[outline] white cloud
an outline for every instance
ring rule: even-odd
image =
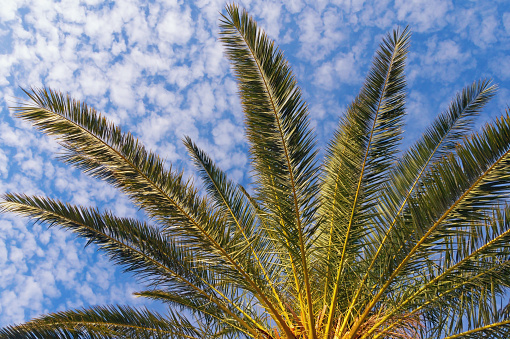
[[[503,24],[507,34],[510,35],[510,12],[507,12],[502,15]]]
[[[16,15],[18,8],[23,4],[19,1],[15,0],[6,0],[2,2],[2,9],[0,12],[0,21],[4,21],[4,22],[16,19]]]
[[[418,55],[412,52],[412,58],[419,61],[419,66],[413,64],[410,70],[409,78],[413,81],[417,77],[423,77],[429,80],[437,80],[450,83],[456,81],[463,72],[476,66],[476,59],[474,59],[469,51],[465,51],[458,43],[450,39],[440,40],[435,37],[427,40],[427,52]]]
[[[469,58],[469,54],[461,52],[461,50],[457,43],[451,40],[446,40],[437,42],[437,45],[435,41],[431,41],[431,43],[429,46],[431,53],[431,60],[442,63],[446,62],[455,61],[462,62]]]
[[[0,139],[5,145],[13,147],[25,148],[29,145],[32,138],[28,135],[22,131],[18,129],[12,127],[6,123],[0,123]]]
[[[284,2],[284,5],[287,10],[288,11],[293,14],[301,12],[304,7],[304,1],[300,0],[289,0]]]
[[[214,114],[215,112],[215,108],[216,100],[213,88],[213,85],[209,82],[203,82],[198,84],[190,89],[187,94],[190,107],[191,114],[202,122],[207,122],[214,118],[218,118],[218,116]]]
[[[352,52],[350,52],[345,54],[341,53],[335,57],[335,59],[331,62],[327,62],[320,66],[314,76],[314,82],[318,85],[330,89],[338,88],[342,84],[350,84],[359,83],[361,79],[357,69],[359,65]]]
[[[5,152],[1,149],[0,150],[0,173],[3,177],[7,176],[9,168],[9,163],[8,158]]]
[[[219,120],[212,132],[215,144],[219,147],[226,152],[240,143],[243,139],[243,133],[244,129],[239,126],[235,126],[231,121],[227,120]]]
[[[23,252],[20,248],[15,247],[11,246],[9,252],[9,260],[15,263],[15,264],[19,264],[22,263],[24,257]]]
[[[377,27],[386,30],[394,23],[396,15],[395,11],[392,7],[392,2],[389,0],[381,0],[377,1],[373,1],[369,3],[365,3],[362,10],[357,14],[358,20],[350,22],[354,25],[349,27],[351,27],[357,31],[362,27],[366,26],[371,27]]]
[[[46,4],[43,8],[50,8],[54,7],[58,13],[62,14],[64,22],[80,23],[84,22],[86,17],[85,12],[85,8],[82,6],[80,6],[80,0],[72,0],[62,1],[59,3],[55,4],[50,0],[46,0]],[[35,14],[36,12],[32,12]]]
[[[167,12],[161,22],[159,22],[157,30],[159,35],[159,40],[167,42],[171,44],[179,44],[181,45],[187,43],[191,37],[193,33],[193,29],[191,16],[189,8],[181,12],[173,11]]]
[[[348,38],[348,34],[343,30],[341,25],[342,21],[342,15],[337,9],[329,8],[321,14],[311,9],[303,12],[299,21],[300,32],[299,39],[301,43],[300,55],[306,59],[313,62],[317,62],[322,60],[330,54],[333,50],[337,48]]]
[[[510,57],[507,55],[503,55],[491,61],[490,65],[491,65],[492,70],[497,77],[502,80],[509,80],[510,78]]]
[[[82,67],[77,76],[82,92],[86,96],[97,96],[104,95],[109,85],[107,78],[104,73],[97,67],[93,65],[89,64]]]
[[[171,121],[168,116],[164,116],[156,114],[152,114],[152,115],[144,119],[138,126],[138,133],[140,133],[141,137],[145,145],[151,149],[155,148],[157,143],[166,135],[168,131],[171,126]]]
[[[228,64],[224,57],[224,52],[223,47],[217,40],[213,40],[209,39],[211,40],[206,41],[201,52],[201,58],[204,63],[204,69],[205,75],[211,77],[215,77],[224,75],[228,70]]]
[[[447,15],[452,6],[451,0],[395,0],[395,7],[397,11],[397,18],[400,20],[405,21],[412,25],[414,31],[422,32],[430,30],[434,31],[443,27],[447,24],[448,17]]]
[[[33,177],[38,180],[42,178],[44,162],[42,158],[40,157],[30,157],[29,159],[25,159],[21,160],[21,166],[20,166],[23,172],[27,175]]]
[[[282,19],[282,4],[279,2],[268,1],[260,4],[254,8],[254,13],[259,18],[261,27],[264,27],[265,32],[273,39],[278,39],[280,34],[281,25]]]
[[[493,16],[484,16],[483,20],[479,20],[479,24],[478,27],[471,29],[471,36],[474,43],[481,48],[485,48],[489,45],[497,41],[496,32],[498,25],[497,19]]]

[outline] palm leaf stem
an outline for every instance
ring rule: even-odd
[[[294,283],[296,287],[297,291],[297,296],[300,306],[300,310],[305,309],[304,304],[302,297],[302,293],[300,291],[300,287],[299,280],[297,276],[297,270],[294,261],[294,259],[291,254],[289,257],[290,261],[292,274],[294,279]],[[243,186],[238,186],[242,192],[248,199],[252,205],[254,209],[258,212],[261,222],[263,226],[266,230],[270,230],[264,220],[262,216],[263,212],[258,204],[249,194],[244,188]],[[280,225],[284,226],[284,222],[280,219]],[[290,245],[287,239],[286,239],[287,246],[291,246]],[[287,319],[288,319],[287,311],[284,314]],[[275,193],[275,199],[278,200],[278,196]],[[274,188],[274,181],[272,181],[273,186]],[[295,311],[291,309],[291,313]],[[281,211],[280,207],[277,208]],[[272,180],[274,179],[271,177]]]
[[[300,305],[301,310],[305,309],[300,288],[299,280],[297,274],[297,270],[294,262],[294,258],[290,254],[290,260],[292,272],[293,273],[294,283],[296,287],[297,294]],[[247,196],[252,205],[259,214],[259,216],[262,212],[260,207],[257,203],[248,193],[244,188],[245,187],[240,186],[241,191]],[[291,334],[293,335],[288,338],[294,338],[295,336],[293,332],[289,329]],[[285,226],[284,221],[280,219],[280,225]],[[275,195],[276,200],[278,200],[277,193]],[[291,246],[290,245],[287,239],[287,246]],[[288,320],[286,311],[284,314]],[[265,224],[262,217],[261,222]],[[266,224],[266,229],[270,229]],[[277,209],[281,210],[279,205]],[[272,175],[270,180],[273,180]],[[273,182],[273,188],[274,186],[274,180]],[[285,331],[288,336],[289,334]]]
[[[436,153],[442,145],[445,140],[447,140],[449,133],[455,128],[455,124],[451,124],[448,129],[438,141],[436,146],[427,159],[423,164],[421,169],[408,191],[398,210],[394,216],[392,221],[385,235],[372,259],[370,264],[351,302],[348,309],[351,309],[357,301],[371,270],[375,264],[378,257],[382,250],[384,245],[389,238],[389,234],[393,229],[398,220],[399,215],[404,209],[414,189],[419,182],[423,174],[432,160],[433,160]],[[462,117],[464,111],[468,110],[470,108],[470,104],[477,101],[480,95],[485,95],[492,92],[496,87],[492,86],[486,89],[483,81],[481,89],[484,89],[480,91],[477,96],[471,99],[467,105],[463,109],[463,111],[458,113],[458,120]]]
[[[494,323],[484,326],[480,327],[467,331],[450,336],[443,338],[446,339],[450,339],[461,338],[464,336],[468,336],[468,335],[483,331],[494,329],[496,327],[507,325],[510,325],[510,320],[504,320],[506,321],[502,321]]]
[[[248,199],[256,211],[258,212],[261,223],[266,230],[270,230],[270,228],[265,222],[263,217],[260,216],[264,213],[259,205],[249,194],[244,188],[243,186],[238,186],[243,193]],[[297,272],[294,261],[292,256],[288,256],[290,257],[291,268],[295,284],[298,294],[298,298],[300,305],[300,309],[304,309],[304,303],[302,298],[302,294],[300,292],[300,287],[299,280],[297,276]],[[280,219],[279,223],[283,226],[284,224],[283,220]],[[278,200],[278,197],[275,193],[275,199]],[[287,240],[287,246],[290,246],[289,242]],[[281,211],[280,207],[277,208]],[[274,186],[274,180],[273,182],[273,188]]]
[[[292,333],[275,308],[265,295],[250,277],[247,273],[225,250],[221,245],[216,242],[211,236],[200,224],[196,219],[192,216],[176,201],[165,192],[142,171],[119,151],[85,128],[65,116],[52,111],[43,107],[37,107],[38,109],[50,114],[51,115],[55,115],[69,123],[102,144],[107,148],[111,150],[126,163],[158,192],[175,206],[183,216],[191,222],[213,246],[246,280],[253,289],[258,293],[254,293],[260,301],[270,309],[272,313],[284,329],[288,329],[288,334]],[[24,92],[35,102],[33,95],[27,91]]]
[[[217,192],[220,196],[223,202],[223,204],[228,210],[235,223],[237,228],[247,242],[250,249],[267,282],[270,286],[273,293],[280,307],[280,310],[289,321],[288,315],[282,302],[273,284],[273,279],[270,279],[267,272],[248,238],[240,221],[232,209],[231,205],[228,200],[215,177],[211,171],[211,165],[207,162],[204,161],[204,156],[199,151],[195,144],[188,138],[186,140],[186,145],[194,157],[199,163],[207,175],[210,181],[214,186]]]
[[[338,295],[340,284],[339,284],[344,263],[348,240],[350,235],[350,232],[354,218],[357,202],[359,195],[365,167],[368,155],[370,148],[369,146],[372,138],[377,119],[375,119],[372,127],[368,145],[366,150],[360,175],[358,182],[356,191],[352,207],[351,213],[343,246],[339,266],[335,280],[335,286],[329,309],[328,320],[324,334],[324,338],[327,339],[333,323],[334,314],[336,310],[336,302]],[[345,316],[344,321],[340,329],[340,333],[343,333],[344,328],[351,310],[350,308]]]
[[[395,308],[377,323],[373,326],[373,330],[370,330],[369,333],[373,332],[377,327],[381,325],[388,319],[410,302],[417,296],[428,288],[432,285],[437,282],[460,266],[472,259],[478,254],[488,248],[493,244],[498,241],[510,235],[510,228],[489,242],[480,247],[458,262],[454,265],[450,267],[442,273],[429,281],[405,300],[399,303],[397,308]],[[424,307],[432,302],[438,298],[433,298],[430,302],[428,301],[418,308],[420,309]],[[481,275],[487,274],[490,271],[496,268],[501,268],[501,266],[497,267],[494,267],[489,270],[482,272]],[[461,284],[449,290],[445,293],[448,293],[464,284]],[[480,274],[465,282],[468,283],[473,279],[478,278]],[[443,294],[439,295],[442,296]]]
[[[302,312],[305,308],[301,290],[301,285],[299,281],[297,273],[297,269],[292,254],[289,254],[289,257],[290,261],[295,285],[298,298],[300,305],[300,309]],[[279,221],[281,226],[284,227],[285,225],[284,221],[282,221],[281,216]],[[285,236],[285,240],[288,247],[290,247],[290,245],[289,240]],[[271,175],[271,179],[273,183],[272,187],[275,187],[275,185],[273,177]],[[275,194],[275,198],[278,202],[278,196],[279,195]],[[281,207],[279,205],[278,207],[279,211],[281,211]]]
[[[328,239],[327,261],[325,262],[330,262],[331,253],[333,249],[333,241],[334,225],[334,221],[332,217],[331,220],[330,224],[329,241]],[[326,305],[329,303],[327,301],[328,297],[328,293],[330,278],[331,271],[331,267],[332,266],[328,265],[326,277],[326,280],[324,288],[324,299],[323,304]],[[338,185],[338,180],[335,180],[335,186],[333,200],[332,198],[333,203],[333,207],[334,209],[337,203]],[[341,153],[342,155],[345,149],[345,147],[344,146]],[[341,171],[339,167],[338,172]]]
[[[467,280],[464,281],[437,295],[433,298],[429,299],[418,307],[413,310],[409,313],[410,316],[416,314],[427,306],[454,291],[472,282],[481,277],[505,266],[510,266],[510,260],[502,263],[497,266],[494,266],[489,269],[483,271]],[[371,334],[381,325],[389,318],[387,317],[376,324],[360,339],[366,339]],[[399,324],[399,320],[387,326],[386,330],[388,330]],[[383,334],[377,334],[373,339],[379,338]],[[396,307],[393,311],[400,309],[400,307]]]
[[[94,307],[86,309],[54,313],[32,320],[27,323],[15,326],[10,326],[0,329],[0,337],[5,339],[34,338],[81,338],[88,334],[92,338],[111,338],[141,336],[148,338],[200,338],[200,333],[189,322],[186,318],[169,314],[174,319],[168,319],[158,314],[153,313],[147,310],[141,310],[119,306],[112,306],[108,307]]]
[[[230,304],[248,319],[256,326],[258,330],[266,331],[266,330],[262,324],[261,324],[254,319],[248,314],[247,314],[245,310],[232,300],[229,298],[223,293],[208,282],[204,279],[200,277],[200,280],[219,295],[228,303]]]
[[[334,314],[336,310],[336,302],[340,285],[339,283],[344,264],[348,241],[353,222],[359,196],[361,191],[361,187],[364,175],[365,168],[369,154],[373,136],[377,123],[378,118],[386,89],[387,88],[392,66],[397,54],[398,49],[394,47],[388,68],[386,72],[386,76],[383,84],[381,93],[378,99],[377,107],[371,130],[362,165],[355,194],[348,225],[342,250],[339,267],[337,271],[337,275],[335,281],[335,286],[328,316],[328,320],[324,334],[324,338],[327,339],[333,323]],[[349,308],[340,329],[340,333],[343,333],[353,306],[353,302]]]
[[[47,328],[51,329],[56,328],[66,328],[72,330],[74,330],[76,326],[87,326],[99,328],[104,327],[112,327],[132,329],[146,331],[155,332],[160,334],[175,335],[175,332],[153,328],[148,327],[144,327],[130,324],[120,324],[113,322],[103,322],[71,321],[64,322],[53,322],[50,324],[37,324],[37,329]],[[196,337],[187,335],[183,333],[179,333],[179,336],[190,339],[202,339]],[[27,325],[20,325],[24,327]]]
[[[217,315],[202,308],[197,307],[190,304],[183,305],[192,310],[194,310],[217,320],[218,321],[239,331],[244,333],[249,336],[253,336],[253,333],[242,327],[227,321],[225,318],[220,317]],[[167,302],[169,298],[166,291],[157,291],[157,296],[154,295],[155,291],[153,290],[151,291],[134,292],[134,295],[160,301]],[[261,326],[257,330],[261,331],[266,332]],[[163,295],[167,295],[166,297]],[[175,301],[174,299],[171,300]]]
[[[291,182],[292,194],[294,205],[296,220],[299,237],[299,246],[301,254],[301,264],[303,268],[304,280],[308,307],[309,329],[312,339],[317,339],[314,321],[313,305],[306,258],[306,253],[304,245],[304,240],[302,228],[301,219],[294,175],[292,166],[280,119],[276,105],[273,92],[271,88],[268,84],[268,79],[263,71],[259,61],[251,47],[246,40],[243,34],[238,30],[239,34],[243,39],[251,54],[253,59],[257,66],[269,99],[274,115],[283,147]]]
[[[177,279],[208,299],[213,302],[225,312],[234,318],[249,330],[256,336],[256,332],[242,319],[229,310],[224,304],[212,295],[200,288],[184,277],[168,267],[155,260],[141,251],[127,244],[121,242],[107,234],[108,233],[101,232],[87,225],[61,215],[45,210],[37,209],[39,213],[43,213],[65,221],[71,224],[76,224],[108,239],[113,243],[115,243],[144,258],[153,264]],[[36,209],[34,206],[8,201],[2,203],[2,208],[13,211],[17,210],[16,206],[26,214],[32,209]],[[221,296],[229,303],[241,312],[258,327],[264,328],[243,311],[242,308],[237,305],[227,297],[220,293]],[[201,280],[217,292],[220,292],[196,273],[195,276]]]
[[[411,258],[418,250],[425,241],[459,204],[464,200],[471,191],[475,189],[482,180],[502,161],[510,154],[510,148],[499,157],[483,174],[479,176],[477,180],[467,189],[429,229],[410,251],[393,272],[385,283],[371,301],[366,307],[365,310],[358,320],[354,325],[354,329],[353,334],[349,336],[349,339],[353,338],[354,333],[359,327],[368,315],[373,306],[376,304],[393,281],[393,280],[400,272]]]

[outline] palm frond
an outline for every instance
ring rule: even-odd
[[[285,307],[276,286],[280,279],[281,268],[277,265],[278,261],[271,248],[274,244],[265,232],[265,228],[260,227],[261,222],[256,210],[243,188],[229,180],[224,172],[217,168],[207,154],[196,146],[190,138],[186,137],[184,143],[188,149],[201,175],[210,198],[214,201],[217,208],[221,209],[236,230],[233,239],[242,250],[258,265],[253,268],[260,270],[261,279],[260,284],[261,288],[269,287],[270,291],[266,292],[267,296],[274,300],[279,307],[279,311],[288,319]],[[238,258],[244,254],[235,256]]]
[[[230,317],[214,304],[206,302],[202,300],[190,298],[163,290],[148,290],[146,291],[136,292],[135,295],[162,302],[174,307],[188,310],[194,315],[198,315],[202,319],[209,324],[215,323],[225,329],[228,328],[233,331],[249,336],[252,334],[242,327],[239,326],[236,320]],[[234,310],[240,318],[254,319],[254,324],[259,326],[255,329],[261,333],[267,332],[267,328],[271,328],[267,323],[267,319],[263,319],[257,312],[260,311],[253,307],[245,307],[240,310]],[[246,300],[245,296],[242,295],[237,298]],[[259,323],[265,325],[260,327]]]
[[[378,212],[381,223],[387,224],[387,230],[371,260],[368,270],[372,269],[378,259],[380,253],[388,240],[390,247],[401,245],[401,241],[407,237],[401,231],[395,232],[394,228],[397,224],[402,222],[401,216],[410,198],[421,181],[425,180],[423,176],[431,166],[442,157],[453,151],[455,147],[471,128],[473,118],[494,95],[497,86],[490,86],[490,81],[477,81],[462,90],[451,103],[448,110],[439,115],[423,135],[399,160],[392,168],[390,178],[385,186],[386,192],[382,195]],[[380,264],[386,266],[388,259],[385,255],[379,259]],[[391,247],[388,252],[392,256]]]
[[[365,246],[365,255],[370,259],[370,263],[359,286],[356,290],[355,296],[360,294],[367,284],[374,286],[374,282],[383,282],[393,270],[392,262],[396,260],[394,248],[402,247],[409,235],[404,232],[413,228],[406,229],[399,225],[404,219],[400,217],[415,189],[423,179],[422,177],[430,166],[448,153],[453,151],[459,140],[469,132],[473,119],[493,96],[497,86],[491,86],[489,80],[475,82],[461,91],[451,103],[448,109],[437,117],[423,135],[398,161],[391,169],[388,181],[383,185],[387,191],[379,197],[376,215],[373,224],[387,225],[381,229],[385,232],[374,239],[375,246]],[[373,272],[383,272],[378,274]]]
[[[401,32],[396,30],[384,40],[373,62],[373,66],[359,95],[349,107],[346,116],[342,119],[332,142],[329,146],[324,168],[322,191],[322,214],[324,215],[322,247],[326,249],[323,261],[327,264],[324,297],[329,300],[329,313],[325,332],[330,334],[336,314],[339,292],[347,261],[352,262],[360,248],[365,243],[363,239],[370,230],[361,226],[367,224],[362,221],[369,218],[370,211],[379,193],[379,187],[388,174],[388,169],[396,152],[401,133],[401,126],[404,113],[405,84],[404,69],[410,34],[406,28]],[[341,327],[345,329],[346,322]]]
[[[48,198],[18,194],[6,194],[0,203],[0,207],[3,212],[11,212],[26,216],[51,226],[57,226],[70,230],[79,236],[88,240],[87,244],[94,243],[101,249],[108,253],[115,262],[124,266],[127,271],[133,272],[153,286],[169,283],[177,276],[190,278],[194,275],[189,273],[193,267],[197,267],[193,256],[190,252],[181,249],[171,240],[161,235],[160,230],[154,227],[130,218],[118,218],[109,212],[101,213],[95,209],[91,209],[73,205]]]
[[[498,309],[498,301],[503,293],[510,285],[510,208],[506,206],[505,210],[496,209],[489,220],[479,227],[479,234],[471,233],[469,243],[463,242],[465,234],[457,234],[456,246],[441,251],[442,255],[436,262],[437,271],[435,275],[427,274],[418,285],[417,289],[410,289],[406,291],[395,301],[393,309],[389,310],[384,317],[369,330],[368,334],[374,333],[377,328],[388,322],[390,317],[403,312],[407,312],[412,315],[425,314],[435,319],[430,322],[429,331],[435,328],[440,332],[446,329],[458,326],[462,329],[462,321],[468,321],[473,325],[477,324],[476,318],[486,314],[482,317],[493,319],[497,322],[501,313]],[[463,296],[469,293],[471,301],[475,299],[477,293],[482,295],[475,304],[475,309],[471,303],[462,302]],[[447,319],[460,321],[457,323],[443,324]],[[491,290],[486,290],[489,285]]]
[[[151,312],[144,308],[138,309],[125,306],[104,306],[102,307],[93,307],[88,309],[74,310],[50,314],[30,321],[21,325],[6,327],[0,330],[0,338],[11,339],[28,338],[32,339],[69,338],[80,338],[84,336],[91,338],[116,338],[120,337],[143,338],[180,338],[198,338],[202,338],[203,334],[191,324],[189,320],[182,316],[171,314],[164,316]]]
[[[165,232],[172,237],[187,240],[180,243],[209,260],[214,261],[243,288],[253,292],[276,318],[280,317],[273,304],[269,301],[256,282],[257,277],[251,274],[253,263],[240,262],[234,257],[238,250],[230,236],[236,232],[230,230],[223,214],[214,210],[205,198],[200,198],[190,181],[184,181],[181,174],[166,170],[163,161],[155,154],[146,150],[130,133],[126,134],[88,106],[61,94],[48,90],[36,90],[27,93],[32,102],[15,109],[17,116],[25,120],[31,121],[37,128],[50,135],[56,136],[66,151],[61,157],[65,161],[96,177],[103,179],[122,190],[151,217],[163,225]],[[285,322],[279,319],[280,326],[286,327]]]
[[[396,202],[394,208],[397,214],[406,203],[407,199],[428,168],[442,157],[453,151],[460,141],[470,132],[474,119],[495,94],[497,87],[487,80],[481,80],[473,83],[457,94],[446,111],[437,116],[433,123],[424,133],[421,138],[404,153],[391,171],[388,189],[395,191],[393,198]]]
[[[212,265],[192,252],[178,245],[171,239],[161,234],[160,230],[144,223],[128,218],[120,218],[113,216],[110,212],[100,213],[94,209],[89,209],[60,202],[52,199],[13,194],[6,194],[0,204],[2,210],[16,213],[33,218],[37,221],[51,225],[56,225],[70,230],[79,236],[87,239],[88,244],[93,243],[97,245],[109,255],[113,261],[125,267],[125,271],[130,271],[147,282],[152,286],[168,289],[184,298],[190,298],[202,303],[213,303],[223,312],[232,316],[243,326],[248,330],[260,325],[250,319],[238,318],[235,313],[240,307],[227,292],[222,293],[220,287],[214,287],[219,282],[227,285],[227,291],[231,290],[239,285],[236,280],[232,280],[223,275],[223,267],[213,264]]]
[[[317,190],[316,177],[317,169],[314,150],[315,140],[309,125],[308,113],[295,79],[283,55],[257,26],[255,22],[244,10],[241,14],[236,5],[229,5],[221,23],[221,38],[226,48],[226,52],[233,65],[238,82],[242,104],[246,119],[247,132],[257,183],[256,189],[265,206],[270,213],[273,227],[277,230],[292,262],[298,294],[302,304],[301,308],[308,314],[309,332],[315,339],[314,313],[308,269],[309,251],[315,226],[315,215]]]
[[[55,136],[66,151],[59,157],[64,161],[73,165],[93,176],[103,179],[122,190],[153,218],[167,227],[171,228],[172,234],[185,235],[201,244],[193,247],[198,251],[201,247],[217,254],[219,261],[223,257],[218,248],[228,243],[229,232],[225,230],[226,224],[207,204],[205,200],[199,198],[191,183],[184,180],[182,174],[167,170],[162,160],[155,154],[146,150],[131,134],[123,132],[93,109],[60,93],[45,89],[26,92],[31,101],[22,107],[14,108],[17,117],[31,122],[46,134]]]
[[[458,146],[455,153],[443,158],[435,164],[417,197],[412,199],[410,215],[416,235],[409,238],[410,244],[403,248],[406,252],[396,267],[366,307],[361,317],[367,317],[370,311],[387,291],[397,275],[413,276],[416,271],[427,265],[429,261],[441,246],[441,241],[459,233],[451,231],[461,226],[476,225],[476,220],[484,220],[484,213],[479,213],[485,209],[492,209],[504,195],[510,186],[509,176],[505,174],[510,163],[510,114],[505,116],[491,124],[487,124],[483,130]]]
[[[501,339],[508,338],[510,334],[510,320],[505,320],[498,322],[494,323],[470,330],[445,337],[444,339],[467,339],[490,338]]]

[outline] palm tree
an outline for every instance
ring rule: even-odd
[[[237,78],[246,122],[254,179],[253,194],[234,182],[188,137],[184,141],[207,191],[204,198],[181,173],[170,168],[129,133],[125,133],[87,105],[48,88],[26,91],[30,101],[15,109],[17,116],[32,123],[46,134],[56,136],[64,149],[62,160],[117,187],[150,216],[147,222],[117,217],[110,212],[73,205],[48,198],[18,194],[4,194],[1,209],[69,230],[97,245],[109,258],[146,282],[146,289],[135,294],[168,304],[168,314],[162,315],[144,309],[119,306],[94,307],[45,315],[28,322],[0,330],[0,338],[118,338],[210,338],[214,337],[295,338],[510,338],[510,309],[505,302],[510,282],[510,212],[506,197],[510,187],[510,112],[471,135],[473,120],[495,93],[495,87],[483,79],[462,90],[408,151],[399,152],[405,108],[406,88],[404,69],[410,34],[408,29],[394,31],[383,40],[361,91],[345,112],[327,149],[324,161],[319,166],[314,133],[309,125],[308,110],[284,55],[245,12],[230,4],[221,22],[221,37]]]

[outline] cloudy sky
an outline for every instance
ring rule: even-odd
[[[13,118],[8,108],[24,97],[19,87],[46,86],[60,90],[88,103],[134,134],[146,145],[189,174],[193,172],[181,142],[183,135],[189,135],[238,181],[247,184],[251,180],[242,124],[243,118],[231,70],[218,40],[218,22],[225,3],[217,0],[175,1],[27,0],[3,0],[0,17],[0,192],[21,192],[44,195],[83,205],[109,209],[122,216],[136,216],[138,211],[116,190],[57,161],[54,156],[59,150],[55,141],[43,136],[29,125]],[[409,25],[413,33],[407,71],[409,91],[408,102],[407,144],[418,136],[435,115],[445,108],[457,91],[481,78],[490,78],[499,85],[498,95],[479,118],[479,125],[502,114],[510,102],[510,3],[506,0],[394,0],[315,0],[257,1],[239,1],[285,52],[304,91],[321,147],[325,145],[344,109],[360,88],[375,51],[383,36],[392,29]],[[98,304],[116,303],[136,305],[143,302],[130,295],[140,287],[134,279],[113,266],[91,246],[86,248],[69,233],[32,224],[15,215],[0,215],[0,326],[24,321],[43,313]]]

